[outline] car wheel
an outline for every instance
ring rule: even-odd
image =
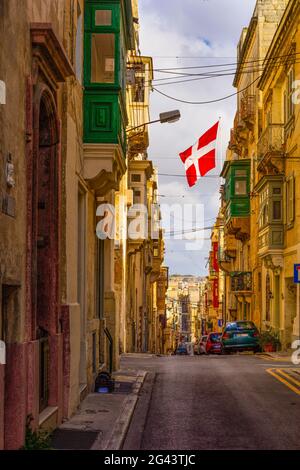
[[[222,352],[221,350],[222,355],[229,355],[230,354],[230,350],[223,348],[222,347]]]

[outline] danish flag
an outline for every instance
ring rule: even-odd
[[[180,157],[185,166],[186,176],[190,187],[194,186],[200,178],[206,175],[210,171],[216,167],[216,154],[217,138],[219,126],[219,121],[201,136],[193,147],[192,146],[185,151],[180,153]]]

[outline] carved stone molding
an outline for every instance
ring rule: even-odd
[[[264,264],[266,268],[271,270],[276,273],[275,274],[280,273],[284,266],[284,259],[283,254],[279,253],[272,253],[274,254],[269,254],[264,257],[263,260]]]
[[[51,23],[31,23],[30,28],[32,48],[33,66],[32,65],[34,83],[36,83],[38,75],[42,73],[49,82],[53,89],[57,89],[59,83],[65,81],[67,77],[74,75],[74,71],[70,62],[62,45],[53,30]]]
[[[126,163],[119,145],[115,144],[84,144],[84,177],[90,188],[95,191],[98,196],[103,196],[111,190],[119,190],[120,181],[126,170]]]

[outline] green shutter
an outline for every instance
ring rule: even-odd
[[[123,37],[125,33],[122,24],[126,23],[125,13],[120,0],[103,1],[87,0],[85,4],[84,63],[84,142],[89,143],[120,143],[125,152],[125,136],[124,129],[127,123],[127,115],[126,111],[124,78],[126,73],[126,63],[120,57],[126,57],[126,52],[124,44],[128,44],[128,40]],[[94,36],[99,51],[103,42],[104,51],[107,50],[107,57],[103,56],[98,62],[98,71],[99,83],[92,80],[92,53],[93,35],[101,35],[105,36]],[[111,43],[111,39],[108,35],[114,35],[114,51]],[[125,30],[128,35],[129,28]],[[99,54],[94,56],[99,57]]]

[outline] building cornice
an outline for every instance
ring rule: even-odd
[[[31,42],[33,51],[33,58],[46,77],[50,79],[54,88],[58,87],[57,83],[65,82],[67,78],[74,75],[74,70],[64,49],[53,29],[51,23],[30,23]]]
[[[236,73],[233,84],[234,87],[238,87],[239,80],[241,75],[241,73],[243,66],[244,59],[246,56],[249,49],[257,27],[258,22],[258,18],[257,16],[253,16],[250,22],[242,48],[241,54],[240,55]]]
[[[112,189],[119,190],[119,185],[122,177],[125,173],[127,168],[121,147],[115,144],[84,144],[84,177],[87,182],[89,187],[99,195],[104,195]]]

